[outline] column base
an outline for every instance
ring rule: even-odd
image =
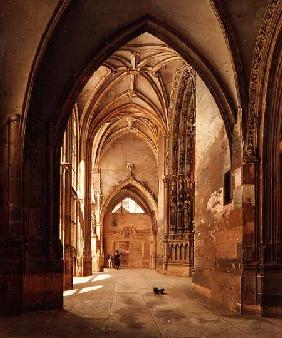
[[[260,272],[259,272],[257,277],[258,281],[258,302],[261,307],[261,315],[271,317],[282,317],[282,266],[277,264],[278,265],[266,265],[259,268]]]
[[[63,309],[63,273],[57,273],[51,272],[49,273],[27,274],[20,274],[5,276],[1,276],[0,281],[0,294],[1,300],[0,315],[11,315],[18,314],[23,312],[32,311],[56,309]]]
[[[46,273],[40,273],[36,274],[24,275],[23,301],[22,310],[23,312],[28,311],[46,310],[55,309],[63,309],[63,273],[59,272],[48,272]]]
[[[92,275],[92,257],[90,256],[84,256],[83,259],[83,269],[82,276],[88,276]]]
[[[18,314],[23,312],[22,299],[23,274],[10,274],[8,275],[0,275],[0,296],[1,302],[0,311],[0,315],[11,315]]]
[[[72,252],[73,250],[71,246],[68,246],[64,248],[64,290],[69,290],[73,289],[73,273],[74,275],[73,266],[73,257]]]
[[[177,276],[186,277],[191,277],[192,275],[192,267],[187,265],[175,264],[171,263],[167,263],[166,265],[166,269],[165,270],[161,270],[160,272],[165,275]]]

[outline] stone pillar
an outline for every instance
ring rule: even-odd
[[[72,246],[70,245],[65,245],[64,248],[64,290],[68,290],[73,289],[73,267]]]
[[[45,309],[61,309],[63,306],[63,252],[61,242],[59,238],[59,215],[60,159],[60,149],[51,146],[51,140],[45,135],[50,135],[49,123],[37,120],[34,122],[30,122],[27,128],[23,161],[24,168],[23,175],[23,197],[25,240],[25,256],[23,292],[23,304],[22,311],[29,311]]]
[[[25,254],[25,241],[23,237],[21,201],[21,178],[22,153],[20,135],[20,117],[17,115],[11,117],[0,125],[0,219],[0,297],[1,301],[0,314],[7,314],[21,312],[23,305],[23,301],[22,297],[23,291],[23,277]]]
[[[104,261],[103,242],[103,231],[101,221],[101,203],[102,195],[100,191],[96,191],[96,206],[97,204],[96,211],[96,221],[97,221],[96,225],[97,245],[97,253],[99,250],[99,270],[101,270],[103,269]]]
[[[152,227],[152,231],[150,235],[150,268],[152,269],[156,269],[157,267],[157,223],[156,221],[154,212],[152,212],[151,217],[152,222],[154,222],[154,224]]]
[[[189,255],[188,260],[188,276],[191,277],[194,270],[194,231],[192,231],[188,233],[189,252],[188,255]]]
[[[88,276],[92,274],[92,253],[91,248],[92,232],[91,207],[92,209],[91,196],[91,186],[92,182],[91,173],[92,173],[91,158],[90,153],[86,158],[86,162],[85,169],[87,174],[85,176],[85,186],[83,195],[83,199],[81,201],[81,207],[84,211],[84,219],[80,221],[83,226],[83,232],[84,230],[83,239],[84,244],[83,249],[83,258],[82,262],[83,272],[83,276]]]
[[[164,251],[163,266],[163,270],[165,270],[167,269],[168,257],[169,253],[168,252],[168,240],[169,226],[169,222],[168,217],[169,217],[168,213],[169,201],[169,181],[168,177],[165,177],[163,181],[164,187],[164,209],[163,224],[164,228],[163,229],[164,237],[163,241],[164,245]]]
[[[92,209],[92,205],[91,186],[93,183],[92,175],[92,171],[91,152],[89,152],[89,149],[92,149],[90,145],[85,155],[85,171],[83,181],[83,185],[81,188],[81,199],[80,203],[81,207],[80,209],[84,211],[84,216],[80,223],[82,227],[83,231],[83,244],[82,267],[82,276],[88,276],[92,274],[92,236],[93,232]]]
[[[38,148],[27,147],[28,151],[22,152],[23,142],[20,135],[21,120],[18,116],[10,117],[5,123],[0,125],[0,217],[0,297],[1,301],[0,314],[10,314],[39,309],[54,308],[63,308],[63,291],[61,247],[55,228],[50,225],[50,215],[46,211],[46,204],[55,203],[59,201],[38,198],[38,192],[45,191],[51,192],[49,184],[43,185],[41,179],[46,176],[54,162],[41,129],[34,125],[31,129],[34,136],[38,141]],[[57,175],[59,185],[59,159],[58,157]],[[33,144],[31,140],[29,144]],[[25,163],[23,171],[23,163]]]
[[[8,153],[8,182],[9,186],[8,191],[9,207],[8,211],[9,223],[9,231],[11,235],[17,237],[22,234],[21,205],[21,183],[22,179],[21,174],[22,170],[21,169],[22,157],[21,148],[20,133],[20,129],[21,123],[19,114],[10,118],[8,122],[8,136],[9,140]]]
[[[242,215],[243,219],[242,240],[242,255],[241,259],[242,265],[241,290],[241,312],[244,314],[260,314],[260,307],[257,301],[257,269],[258,265],[257,238],[258,240],[257,234],[255,214],[255,176],[256,168],[255,161],[246,161],[242,167]]]
[[[61,189],[63,189],[62,198],[61,202],[64,206],[63,210],[63,214],[61,215],[63,224],[62,241],[64,249],[64,290],[73,289],[73,262],[72,258],[71,235],[71,205],[72,191],[71,193],[72,185],[72,176],[70,160],[71,158],[70,150],[71,148],[71,142],[69,132],[66,132],[66,146],[64,150],[66,151],[66,158],[67,162],[61,164],[63,171],[63,188],[61,185]]]
[[[83,276],[88,276],[92,274],[92,264],[91,249],[87,247],[83,249]]]

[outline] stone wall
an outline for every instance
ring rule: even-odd
[[[130,173],[125,164],[127,162],[133,162],[134,164],[133,173],[135,178],[157,196],[158,192],[158,179],[157,181],[158,173],[157,164],[152,152],[144,141],[129,132],[119,138],[106,150],[101,159],[99,166],[101,173],[101,181],[103,196],[106,197],[116,185],[123,181],[128,177]]]
[[[232,202],[224,205],[224,175],[231,167],[229,144],[223,121],[214,100],[198,76],[196,91],[197,98],[196,121],[196,139],[195,198],[195,272],[193,278],[193,287],[199,291],[232,309],[236,309],[237,303],[240,303],[240,283],[239,256],[242,236],[240,194],[241,181],[240,170],[235,171],[233,177],[233,188],[235,184]]]

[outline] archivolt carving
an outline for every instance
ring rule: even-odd
[[[268,6],[257,38],[252,67],[250,80],[249,95],[249,106],[247,118],[247,129],[245,147],[244,152],[245,158],[250,159],[255,157],[256,153],[257,139],[257,135],[259,119],[259,110],[261,95],[260,95],[263,85],[264,71],[267,63],[268,51],[272,38],[273,29],[275,28],[276,22],[275,18],[279,17],[279,13],[281,13],[281,4],[279,0],[272,0]]]
[[[194,190],[193,186],[194,180],[194,160],[195,138],[195,71],[184,63],[176,71],[174,79],[169,112],[169,135],[167,139],[167,143],[170,162],[169,171],[170,175],[167,175],[169,196],[169,228],[170,234],[181,234],[193,231],[193,212]]]
[[[186,63],[183,62],[176,70],[175,75],[174,73],[174,78],[171,92],[170,97],[169,111],[168,118],[168,130],[172,130],[173,117],[175,108],[177,95],[178,91],[179,84],[180,82],[180,78],[184,70],[187,66]]]

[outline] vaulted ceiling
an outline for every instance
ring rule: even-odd
[[[168,125],[168,116],[170,97],[176,68],[183,66],[184,61],[178,54],[159,39],[148,33],[144,33],[122,47],[109,57],[99,69],[92,75],[79,96],[77,102],[79,108],[81,129],[87,131],[87,138],[94,147],[94,154],[97,166],[101,155],[116,139],[126,133],[132,133],[141,138],[150,148],[157,160],[157,149],[159,133],[166,133]]]

